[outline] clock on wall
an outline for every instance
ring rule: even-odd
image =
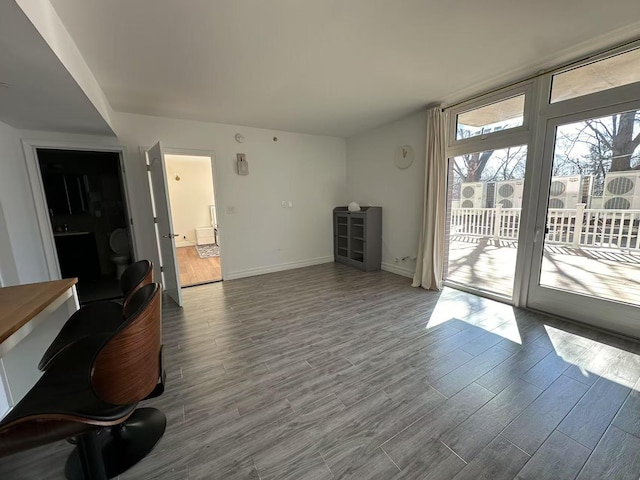
[[[401,169],[405,169],[409,168],[412,164],[414,160],[414,153],[413,148],[409,145],[401,145],[396,151],[395,155],[394,162],[397,168]]]

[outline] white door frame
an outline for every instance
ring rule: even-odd
[[[220,250],[220,264],[222,279],[226,278],[226,273],[224,261],[224,249],[223,245],[224,239],[224,227],[219,205],[221,200],[216,173],[216,158],[215,151],[211,150],[206,150],[165,146],[163,145],[164,154],[174,155],[195,156],[209,157],[211,161],[212,177],[213,181],[214,203],[216,206],[216,211],[218,231],[223,233],[218,235],[218,243]],[[148,165],[148,160],[146,154],[151,146],[140,146],[142,157]]]
[[[128,185],[124,162],[124,157],[126,150],[125,146],[115,145],[84,144],[80,143],[23,139],[22,144],[27,171],[38,222],[38,226],[50,280],[56,280],[61,278],[61,274],[52,227],[48,210],[42,177],[37,156],[37,149],[46,149],[105,152],[110,152],[118,154],[123,187],[126,221],[133,249],[134,258],[140,258],[132,219],[130,186]]]

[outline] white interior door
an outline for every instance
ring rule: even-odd
[[[182,307],[182,301],[176,252],[175,238],[177,234],[173,233],[170,202],[167,184],[165,161],[162,146],[160,141],[148,151],[148,155],[156,216],[158,241],[164,281],[164,288],[167,293],[178,305]]]

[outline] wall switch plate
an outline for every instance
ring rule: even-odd
[[[237,167],[237,171],[238,175],[248,175],[249,173],[248,164],[246,160],[246,155],[243,153],[239,153],[238,152],[236,161]]]
[[[290,199],[290,201],[288,201],[288,207],[291,208],[293,207],[293,203]]]
[[[281,200],[281,206],[282,208],[286,208],[287,206],[287,202],[283,200],[282,202]]]

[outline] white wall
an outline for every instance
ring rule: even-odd
[[[136,237],[138,258],[150,258],[159,265],[145,165],[139,146],[150,146],[158,140],[174,149],[193,149],[215,153],[215,178],[223,261],[223,274],[226,279],[236,278],[333,260],[332,241],[332,208],[346,203],[346,143],[344,139],[217,124],[117,113],[118,138],[112,137],[65,134],[53,132],[20,131],[0,122],[0,202],[11,244],[4,241],[0,244],[0,267],[5,284],[45,281],[49,278],[22,147],[21,139],[71,146],[109,146],[126,145],[124,156],[128,192]],[[250,171],[248,177],[235,174],[235,153],[246,153]],[[6,258],[12,258],[17,268],[17,277],[4,264]],[[233,137],[239,131],[247,140],[239,145]],[[281,201],[293,201],[293,208],[281,208]],[[228,213],[230,207],[236,212]]]
[[[109,126],[113,128],[111,116],[113,111],[97,81],[49,0],[16,0],[17,3],[62,63]]]
[[[201,227],[211,227],[211,219],[210,206],[214,204],[214,196],[211,158],[202,156],[170,155],[166,154],[165,157],[174,233],[180,235],[176,239],[176,246],[195,245],[196,241],[195,229]]]
[[[382,206],[382,257],[383,269],[411,277],[415,269],[415,263],[412,259],[396,262],[394,258],[415,257],[418,249],[419,231],[421,226],[425,164],[425,149],[426,111],[422,111],[376,129],[358,135],[347,140],[347,176],[349,201],[355,201],[362,205]],[[411,145],[416,153],[414,162],[408,169],[400,170],[394,164],[395,150],[401,145]]]
[[[24,138],[73,144],[126,145],[125,162],[130,199],[138,244],[138,258],[157,258],[146,172],[139,146],[149,146],[159,139],[168,147],[182,150],[191,149],[215,152],[217,196],[223,258],[224,277],[228,279],[332,260],[332,236],[331,209],[354,200],[364,204],[383,206],[383,268],[409,276],[415,267],[413,261],[395,262],[396,257],[415,256],[422,213],[422,190],[424,171],[424,147],[426,114],[422,112],[349,139],[297,134],[236,126],[116,113],[118,138],[14,130],[6,124],[0,124],[0,199],[10,243],[0,237],[0,269],[5,284],[33,282],[48,279],[20,138]],[[398,170],[393,163],[395,149],[402,144],[413,145],[416,160],[408,170]],[[246,177],[235,174],[235,153],[246,153],[251,173]],[[245,142],[239,145],[233,137],[238,131],[245,136]],[[281,201],[293,201],[293,208],[281,208]],[[230,206],[236,213],[227,213]]]
[[[21,142],[21,132],[5,124],[0,122],[0,201],[3,211],[6,230],[8,238],[0,238],[0,259],[4,285],[23,283],[32,283],[49,279],[36,216],[35,209],[27,174]],[[9,261],[11,257],[13,262]]]
[[[6,286],[18,284],[19,280],[17,269],[13,255],[13,251],[2,207],[0,203],[0,286]],[[0,415],[2,411],[2,397],[1,399],[2,388],[0,388]]]
[[[223,277],[229,279],[318,263],[333,261],[332,228],[332,208],[346,202],[346,143],[344,139],[236,126],[121,113],[114,113],[115,127],[120,143],[127,145],[127,176],[135,196],[137,237],[143,252],[154,260],[155,242],[145,164],[138,146],[150,147],[160,139],[167,149],[182,151],[186,149],[215,152],[215,184],[222,259]],[[249,176],[240,176],[235,173],[236,153],[245,153],[249,166]],[[245,136],[244,144],[237,143],[233,137],[238,132]],[[281,201],[293,201],[293,208],[281,208]]]

